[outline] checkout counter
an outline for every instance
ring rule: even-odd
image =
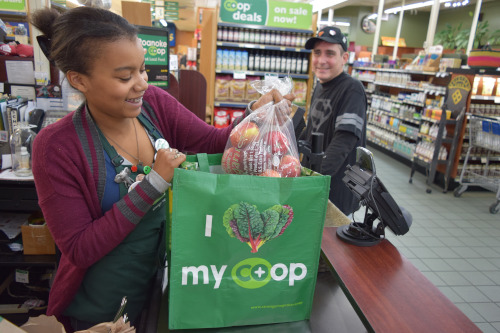
[[[337,236],[337,229],[352,222],[330,202],[327,207],[326,217],[321,247],[321,255],[326,267],[325,272],[318,272],[311,316],[309,320],[286,323],[252,326],[188,330],[177,330],[172,332],[240,332],[248,333],[257,332],[313,333],[334,332],[435,332],[446,333],[469,332],[481,332],[477,326],[416,268],[386,239],[373,246],[364,247],[346,243]],[[164,333],[171,332],[168,328],[168,297],[166,285],[166,275],[160,273],[156,278],[147,309],[143,312],[140,323],[136,329],[138,333]],[[33,210],[38,208],[34,183],[30,181],[14,181],[0,179],[0,210]]]
[[[164,277],[159,275],[148,308],[144,313],[137,333],[200,332],[209,332],[274,333],[278,332],[289,333],[374,332],[428,332],[453,333],[464,332],[473,333],[482,331],[415,267],[386,239],[371,247],[362,247],[346,243],[337,236],[337,228],[352,222],[330,202],[327,211],[323,234],[321,255],[330,270],[318,274],[311,316],[309,320],[295,322],[264,325],[190,330],[168,330],[168,295],[163,287],[165,282]]]

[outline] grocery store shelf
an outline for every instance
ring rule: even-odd
[[[416,140],[417,138],[417,136],[411,136],[405,133],[395,129],[392,127],[388,125],[383,124],[373,121],[369,121],[369,124],[383,129],[393,133],[407,138],[412,140]]]
[[[218,25],[220,27],[224,27],[243,28],[247,28],[261,30],[281,31],[297,33],[302,33],[313,34],[313,30],[296,29],[286,28],[274,27],[259,25],[248,25],[237,23],[238,24],[231,23],[227,23],[219,22]]]
[[[476,95],[472,95],[471,98],[471,100],[480,100],[489,101],[493,101],[496,103],[500,103],[500,96],[488,96]]]
[[[421,121],[417,119],[414,119],[400,116],[400,115],[389,111],[375,108],[371,107],[369,107],[369,112],[381,112],[386,114],[391,117],[399,119],[403,121],[411,123],[418,126],[420,125]]]
[[[251,49],[268,50],[281,51],[293,52],[306,53],[311,53],[311,50],[300,48],[286,46],[274,45],[259,44],[247,43],[229,42],[221,41],[217,41],[217,46],[228,47],[244,48]]]
[[[19,17],[26,17],[27,15],[27,13],[26,12],[8,11],[4,10],[0,10],[0,15],[4,16]]]
[[[378,146],[393,153],[398,155],[398,156],[402,157],[410,162],[412,157],[402,153],[402,152],[399,151],[394,149],[394,148],[382,142],[378,139],[376,138],[372,138],[368,137],[367,139],[370,143]]]
[[[416,70],[396,69],[379,68],[369,67],[363,67],[353,66],[353,69],[360,70],[376,71],[383,72],[390,72],[399,73],[412,74],[433,75],[437,75],[435,74],[440,72],[420,71]]]
[[[246,108],[248,104],[247,102],[240,102],[222,101],[215,101],[214,104],[214,106],[219,107],[225,107],[242,108]]]
[[[264,76],[270,72],[259,71],[237,70],[216,70],[215,72],[218,74],[229,74],[234,75],[235,73],[248,75],[259,76]],[[281,72],[273,72],[273,74],[277,74],[277,75],[282,77],[289,76],[292,78],[301,79],[308,79],[310,75],[304,74],[283,73]]]

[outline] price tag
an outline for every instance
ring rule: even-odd
[[[485,157],[481,157],[481,163],[485,164],[486,162],[487,164],[487,158]]]
[[[15,277],[15,281],[19,283],[29,283],[29,272],[25,270],[17,269],[16,268]]]
[[[278,74],[276,73],[266,73],[265,75],[265,79],[268,78],[278,78]]]
[[[500,104],[500,96],[496,96],[495,98],[494,96],[494,101],[496,104]],[[498,86],[497,89],[499,89]]]
[[[236,79],[246,79],[246,72],[236,72],[236,70],[233,74],[233,78]]]

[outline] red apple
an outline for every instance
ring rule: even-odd
[[[233,147],[229,147],[224,153],[221,162],[222,167],[225,172],[229,174],[243,174],[243,166],[242,161],[243,153],[238,149]]]
[[[272,169],[267,169],[267,170],[260,174],[259,175],[259,176],[274,177],[281,177],[280,173]]]
[[[282,132],[278,131],[271,131],[267,134],[266,139],[267,137],[267,142],[271,147],[271,153],[274,154],[283,155],[288,151],[289,145],[288,141],[286,137]]]
[[[258,138],[259,134],[259,128],[255,123],[248,121],[249,122],[244,122],[240,124],[233,129],[230,134],[230,139],[232,146],[241,149],[248,145],[250,142],[254,141]]]
[[[285,155],[281,160],[280,164],[278,169],[282,177],[296,177],[300,176],[301,172],[301,167],[300,163],[298,159],[291,155]]]
[[[269,146],[265,144],[262,140],[259,140],[251,143],[242,150],[243,154],[243,167],[244,173],[251,175],[257,175],[263,172],[271,167],[271,160],[272,156],[269,151]]]

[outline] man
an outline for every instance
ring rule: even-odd
[[[325,27],[319,31],[316,37],[309,38],[304,47],[312,50],[312,70],[318,80],[314,90],[311,105],[307,119],[307,126],[299,139],[312,143],[312,133],[318,132],[324,134],[323,150],[325,154],[320,166],[315,169],[323,175],[331,175],[331,186],[329,198],[344,214],[349,215],[358,207],[357,199],[342,181],[347,164],[354,165],[356,158],[356,147],[366,145],[366,119],[367,101],[363,85],[342,70],[348,59],[346,38],[337,27]],[[307,167],[312,166],[307,156],[303,158],[302,164]]]

